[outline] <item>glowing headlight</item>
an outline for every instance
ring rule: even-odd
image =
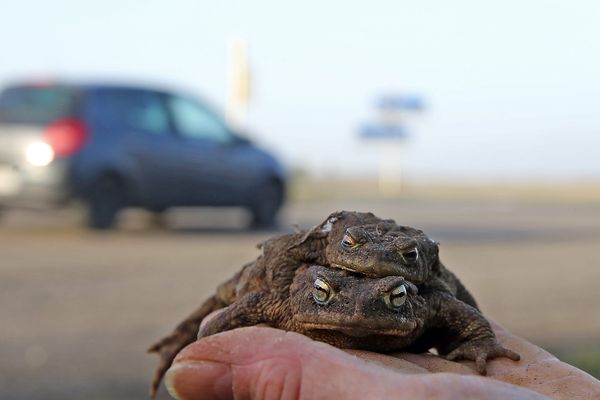
[[[53,161],[54,157],[54,151],[50,145],[44,142],[35,142],[28,145],[26,149],[25,156],[27,161],[31,164],[35,166],[45,166],[49,164]]]

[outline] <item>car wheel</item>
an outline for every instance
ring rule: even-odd
[[[251,228],[267,228],[275,226],[277,214],[283,202],[284,193],[280,184],[276,182],[270,182],[257,191],[257,195],[250,209],[252,215]]]
[[[90,188],[87,199],[88,213],[88,227],[99,230],[106,230],[114,227],[119,210],[124,206],[124,202],[123,185],[117,178],[109,176],[105,176],[98,179]]]

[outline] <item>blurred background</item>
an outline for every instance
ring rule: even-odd
[[[474,294],[486,315],[565,360],[600,378],[600,296],[596,285],[600,280],[600,76],[600,5],[594,1],[557,2],[385,1],[356,4],[341,1],[289,3],[273,2],[114,1],[82,2],[59,0],[51,2],[3,2],[0,14],[0,186],[0,396],[4,399],[145,399],[156,356],[144,354],[150,344],[167,333],[223,281],[258,254],[254,245],[269,236],[319,224],[332,210],[362,210],[420,228],[441,243],[442,260]],[[162,388],[158,398],[169,398]]]

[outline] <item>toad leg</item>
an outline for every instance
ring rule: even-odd
[[[519,354],[503,347],[498,341],[489,323],[479,311],[447,293],[435,291],[423,297],[432,305],[431,322],[433,326],[449,333],[446,337],[450,339],[437,346],[439,352],[449,360],[464,359],[475,361],[478,372],[485,375],[486,371],[486,360],[500,357],[506,357],[517,362],[520,358]]]
[[[241,297],[234,303],[225,308],[225,309],[205,324],[201,326],[198,335],[198,339],[221,332],[241,327],[251,326],[264,323],[274,327],[282,327],[280,321],[279,317],[286,308],[284,305],[286,301],[272,295],[259,292],[251,292]]]
[[[227,306],[218,296],[213,296],[208,299],[196,310],[188,317],[176,327],[172,333],[151,346],[147,351],[158,353],[160,357],[159,363],[155,371],[151,386],[150,395],[154,397],[164,375],[170,366],[177,353],[187,345],[195,341],[200,323],[210,313]]]

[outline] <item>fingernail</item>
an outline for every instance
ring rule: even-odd
[[[196,361],[192,362],[182,362],[174,364],[167,372],[165,376],[165,385],[170,395],[179,400],[213,399],[224,400],[233,398],[232,383],[232,377],[229,365],[225,364],[207,361]]]

